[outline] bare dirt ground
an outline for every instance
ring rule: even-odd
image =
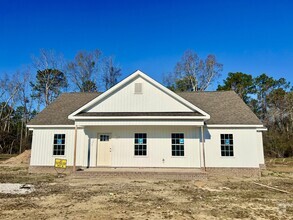
[[[68,176],[58,179],[56,175],[40,174],[28,174],[26,166],[0,165],[0,183],[22,183],[34,185],[35,191],[29,194],[20,195],[0,193],[0,219],[238,219],[293,219],[293,167],[290,162],[286,165],[276,163],[276,161],[268,161],[268,170],[263,172],[262,178],[232,178],[211,176],[206,180],[166,180],[162,175],[160,179],[143,175],[117,176]],[[284,193],[253,184],[253,181],[288,191],[290,193]]]

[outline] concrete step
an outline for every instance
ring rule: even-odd
[[[173,168],[175,169],[170,168],[164,169],[166,168],[89,168],[78,171],[72,175],[79,176],[89,176],[109,177],[134,178],[145,179],[150,178],[163,179],[186,180],[207,179],[207,173],[199,169],[183,169]]]

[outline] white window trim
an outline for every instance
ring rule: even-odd
[[[185,132],[171,132],[170,136],[171,135],[170,141],[171,139],[171,157],[174,158],[183,158],[188,157],[186,155],[185,138],[186,140]],[[182,133],[184,137],[184,145],[183,143],[184,147],[184,156],[173,156],[172,153],[172,144],[173,146],[172,141],[172,134],[181,134]]]
[[[235,134],[230,132],[230,133],[220,133],[220,158],[235,158],[235,144],[234,140],[235,138]],[[232,134],[233,140],[233,156],[222,156],[222,152],[221,147],[222,147],[221,140],[221,135],[224,134],[225,135],[226,134],[230,135],[228,134]]]
[[[135,132],[134,134],[133,151],[134,149],[133,156],[135,158],[145,158],[149,157],[149,155],[148,148],[149,150],[148,143],[148,133],[146,132]],[[135,155],[135,144],[136,146],[135,141],[135,134],[146,134],[146,155]]]
[[[60,133],[54,133],[53,136],[52,152],[52,156],[53,158],[60,157],[66,157],[67,147],[66,146],[67,142],[66,138],[67,140],[67,134],[63,133],[65,136],[64,152],[64,155],[54,155],[54,138],[55,134],[62,134]]]

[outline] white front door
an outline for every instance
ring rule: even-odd
[[[97,166],[111,166],[111,147],[110,134],[98,134],[97,159]]]

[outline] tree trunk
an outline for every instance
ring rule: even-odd
[[[20,141],[19,154],[22,152],[22,148],[23,138],[23,132],[24,120],[22,119],[21,127],[20,132]]]

